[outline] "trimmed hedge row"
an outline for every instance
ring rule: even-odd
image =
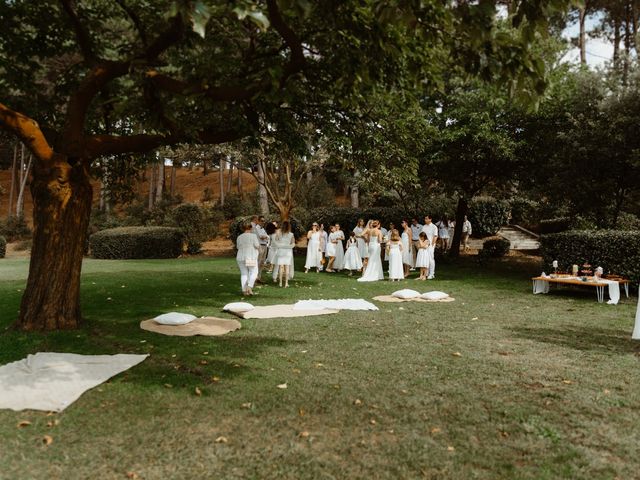
[[[99,231],[90,237],[90,247],[92,257],[100,259],[140,259],[163,258],[177,258],[183,251],[184,234],[178,229],[170,227],[121,227]]]
[[[510,211],[509,203],[505,201],[496,200],[492,198],[479,198],[473,200],[470,204],[468,218],[472,225],[473,236],[484,237],[496,235],[500,228],[508,223]]]
[[[6,247],[7,241],[4,236],[0,236],[0,258],[4,258],[6,254]]]
[[[499,258],[504,256],[508,254],[510,250],[510,241],[505,239],[499,238],[495,238],[493,239],[489,239],[483,242],[483,247],[481,251],[480,249],[479,255],[486,258]]]
[[[640,231],[629,231],[607,230],[593,231],[576,230],[554,234],[540,236],[541,249],[544,265],[543,270],[548,271],[553,260],[558,260],[561,270],[569,271],[572,264],[582,265],[587,261],[594,269],[600,265],[606,274],[617,274],[628,278],[636,285],[640,280]]]

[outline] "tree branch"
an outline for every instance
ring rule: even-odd
[[[283,39],[291,51],[291,57],[288,64],[285,67],[283,77],[281,80],[281,86],[292,75],[302,70],[306,67],[306,60],[304,56],[302,43],[295,33],[283,19],[276,0],[267,0],[268,15],[271,24]]]
[[[11,109],[0,102],[0,127],[17,136],[31,151],[38,160],[45,163],[50,163],[54,156],[54,152],[45,137],[36,121],[22,114]]]
[[[125,12],[130,19],[134,25],[139,35],[143,45],[146,48],[148,44],[148,39],[139,16],[126,4],[124,0],[115,0],[118,4]]]
[[[75,0],[60,0],[63,8],[70,20],[73,27],[78,45],[86,62],[93,65],[97,59],[93,47],[93,43],[88,31],[82,23],[77,13]]]

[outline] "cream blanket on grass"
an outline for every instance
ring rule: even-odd
[[[244,319],[259,319],[282,318],[304,317],[339,313],[339,311],[330,309],[314,310],[294,310],[294,305],[286,305],[258,306],[251,310],[246,312],[231,312]]]
[[[86,391],[104,382],[110,378],[142,362],[148,355],[119,354],[115,355],[84,355],[64,353],[40,352],[23,359],[0,367],[0,409],[9,409],[18,411],[26,409],[61,412],[76,400]]]
[[[221,336],[241,328],[241,324],[237,320],[212,317],[203,317],[194,320],[188,324],[180,325],[165,325],[157,323],[154,319],[145,320],[140,323],[140,328],[152,332],[172,336],[194,336],[198,335],[205,336]]]
[[[373,298],[373,300],[382,302],[391,303],[409,302],[430,303],[446,303],[455,301],[454,297],[449,297],[441,299],[435,300],[430,300],[419,297],[407,299],[403,299],[389,295],[381,295]]]
[[[373,304],[363,299],[339,299],[335,300],[300,300],[293,306],[294,310],[323,310],[327,309],[332,310],[358,310],[375,311],[379,309]]]

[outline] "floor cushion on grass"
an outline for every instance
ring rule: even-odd
[[[416,298],[420,297],[420,293],[414,290],[410,289],[404,289],[393,292],[391,295],[394,297],[401,299],[409,299]]]
[[[158,324],[167,325],[182,325],[187,324],[191,322],[197,318],[195,315],[183,313],[175,312],[171,312],[156,316],[153,320]]]
[[[233,302],[228,304],[223,307],[223,311],[227,311],[233,313],[240,313],[250,311],[256,308],[252,304],[245,302]]]
[[[421,299],[422,298],[426,300],[442,300],[448,298],[449,296],[447,293],[439,291],[429,291],[431,292],[426,292],[421,295]]]
[[[241,324],[237,320],[231,319],[224,319],[212,317],[202,317],[184,325],[167,325],[159,324],[153,319],[143,321],[139,324],[141,329],[170,336],[194,336],[198,335],[205,336],[221,336],[241,328]]]

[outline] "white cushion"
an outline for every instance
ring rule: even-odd
[[[443,292],[439,291],[431,291],[425,293],[421,295],[421,298],[428,300],[441,300],[449,297],[449,295]]]
[[[224,311],[228,311],[234,313],[242,313],[250,311],[254,309],[254,307],[252,304],[245,302],[234,302],[226,305],[223,308]]]
[[[420,293],[414,290],[408,289],[402,289],[392,293],[392,296],[397,298],[404,299],[411,299],[420,297]]]
[[[170,312],[158,316],[154,318],[154,322],[164,325],[182,325],[187,324],[191,322],[197,318],[196,316],[190,314],[174,312]]]

